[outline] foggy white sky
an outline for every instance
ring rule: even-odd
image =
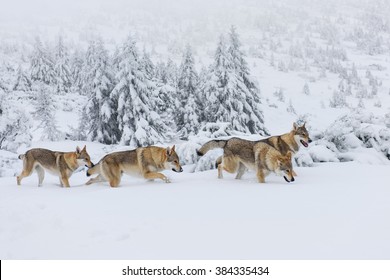
[[[354,10],[349,8],[363,4],[374,8],[373,2],[390,1],[390,0],[250,0],[0,0],[0,38],[11,41],[21,39],[25,42],[31,42],[34,37],[38,35],[44,39],[53,40],[60,32],[65,34],[69,40],[77,41],[86,40],[89,34],[96,34],[104,38],[108,41],[119,41],[130,32],[142,35],[141,41],[147,43],[153,41],[163,43],[168,35],[183,42],[196,38],[192,41],[202,45],[204,41],[216,40],[221,33],[226,31],[231,25],[235,25],[241,32],[249,35],[258,31],[256,21],[267,21],[267,16],[278,22],[296,22],[296,18],[307,18],[307,13],[314,13],[320,16],[342,11],[348,16]],[[339,3],[341,2],[348,3],[349,7]]]

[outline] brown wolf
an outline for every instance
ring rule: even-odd
[[[23,178],[31,175],[34,170],[37,172],[39,180],[38,186],[41,186],[44,179],[45,171],[46,170],[51,173],[59,176],[61,186],[70,187],[69,183],[69,179],[73,172],[81,166],[92,167],[93,163],[90,161],[90,157],[86,150],[86,146],[81,150],[78,146],[75,152],[63,152],[53,151],[46,149],[38,148],[30,149],[24,154],[19,155],[19,159],[23,160],[23,169],[21,173],[17,178],[17,184],[20,185]]]
[[[219,168],[220,164],[227,161],[234,156],[237,156],[245,159],[246,164],[241,163],[237,165],[237,169],[229,169],[231,173],[238,171],[236,179],[240,179],[245,172],[247,167],[253,169],[255,165],[255,160],[254,147],[256,144],[261,142],[269,145],[275,149],[283,155],[287,155],[290,151],[292,155],[296,153],[303,144],[306,148],[311,141],[309,134],[304,124],[299,126],[293,122],[293,129],[288,133],[282,135],[274,136],[264,139],[256,141],[252,141],[238,138],[236,137],[226,140],[212,140],[204,144],[196,153],[200,156],[205,154],[210,150],[217,148],[222,148],[225,154],[217,159],[216,165],[219,171],[219,178],[222,178],[222,171],[223,167]],[[294,176],[296,175],[294,171],[292,171]]]
[[[176,172],[182,172],[183,170],[179,162],[179,158],[175,151],[175,145],[171,148],[164,148],[153,146],[147,146],[128,151],[116,152],[106,155],[93,167],[87,171],[87,176],[98,174],[98,176],[89,180],[86,184],[88,185],[97,182],[108,181],[111,187],[117,187],[120,183],[122,174],[125,173],[131,175],[140,175],[149,180],[160,179],[167,183],[171,182],[166,176],[158,172],[167,169],[171,169]]]
[[[280,176],[283,176],[287,182],[293,182],[294,180],[292,163],[291,162],[292,152],[288,151],[286,155],[282,155],[278,150],[267,144],[263,142],[259,142],[254,146],[255,158],[255,167],[257,178],[260,183],[265,183],[265,177],[271,172],[273,172]],[[226,167],[225,163],[223,167],[226,171]],[[217,169],[219,170],[223,168],[222,167]]]

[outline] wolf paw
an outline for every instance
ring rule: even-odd
[[[163,179],[165,183],[171,183],[170,179],[166,177]]]

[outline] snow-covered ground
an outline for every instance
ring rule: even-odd
[[[83,184],[88,180],[84,172],[77,172],[70,180],[72,188],[60,188],[57,177],[47,174],[43,186],[38,188],[36,174],[24,179],[21,186],[17,186],[15,177],[0,177],[0,259],[390,259],[390,194],[388,165],[371,165],[352,162],[342,163],[320,163],[311,168],[297,167],[298,176],[295,182],[288,184],[282,178],[270,175],[264,184],[257,183],[253,171],[246,174],[242,180],[235,180],[233,174],[225,174],[224,180],[217,179],[216,170],[190,173],[192,166],[184,166],[184,173],[163,172],[172,179],[171,185],[160,181],[148,182],[143,179],[124,176],[120,187],[113,189],[106,183],[87,186]],[[99,145],[92,146],[90,151],[99,150],[99,155],[91,152],[94,163],[104,151]],[[68,142],[63,149],[69,149],[76,143]]]

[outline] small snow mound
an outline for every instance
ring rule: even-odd
[[[309,153],[314,163],[315,162],[339,162],[339,160],[334,152],[327,148],[327,147],[319,145],[317,145],[310,147],[309,152]]]
[[[219,157],[223,155],[223,149],[215,149],[208,152],[203,156],[200,158],[195,168],[195,172],[208,170],[213,169],[215,169],[215,165],[216,161]]]

